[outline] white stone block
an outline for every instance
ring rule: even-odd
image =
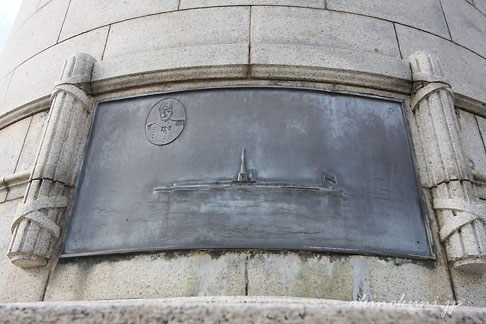
[[[486,143],[486,118],[480,116],[476,116],[480,131],[482,138],[484,143]]]
[[[486,15],[486,0],[475,0],[475,7],[484,14]]]
[[[20,27],[11,35],[5,47],[1,58],[2,64],[0,67],[0,77],[5,75],[13,70],[17,66],[31,57],[51,46],[56,44],[62,25],[67,8],[70,0],[54,0],[34,14]]]
[[[0,202],[3,202],[5,200],[12,200],[20,198],[24,196],[29,178],[32,170],[26,170],[26,171],[14,173],[14,174],[4,176],[0,184]]]
[[[27,182],[17,185],[11,186],[8,188],[8,192],[5,199],[9,201],[21,198],[23,198],[27,187]]]
[[[170,11],[178,10],[178,0],[148,0],[126,1],[100,0],[71,0],[71,1],[61,33],[60,41],[89,30],[128,19]]]
[[[264,44],[253,44],[251,50],[251,76],[256,78],[271,79],[291,79],[350,84],[395,91],[409,93],[410,89],[409,81],[411,77],[409,65],[404,61],[396,58],[364,52],[317,46]]]
[[[0,303],[8,303],[26,301],[42,301],[42,299],[48,275],[48,271],[46,268],[42,269],[38,269],[24,270],[12,264],[6,255],[10,241],[11,235],[10,229],[17,207],[21,200],[17,199],[0,204],[0,252],[0,267],[2,275],[0,277]]]
[[[248,44],[223,44],[222,45],[192,46],[164,49],[156,51],[138,53],[121,57],[107,59],[96,63],[93,72],[93,81],[92,88],[95,93],[100,93],[110,89],[120,89],[164,82],[188,80],[240,78],[246,77],[248,73]]]
[[[252,12],[252,31],[251,39],[252,45],[263,44],[302,45],[348,50],[358,52],[366,52],[389,57],[400,58],[400,55],[393,25],[392,23],[358,15],[314,9],[279,7],[253,7]]]
[[[369,261],[370,273],[370,279],[374,301],[397,301],[401,300],[405,303],[410,303],[416,301],[421,301],[430,303],[443,304],[450,302],[454,299],[452,288],[449,279],[448,268],[446,264],[440,261],[430,263],[426,261],[419,261],[407,259],[396,259],[385,260],[373,259]]]
[[[433,33],[449,39],[450,37],[439,1],[433,0],[425,0],[418,2],[415,0],[389,0],[385,1],[381,0],[327,0],[327,8],[331,10],[336,10],[360,14],[385,19],[407,25]]]
[[[16,17],[11,29],[11,34],[15,31],[26,21],[39,9],[41,0],[23,0],[20,6]]]
[[[82,51],[92,56],[97,59],[101,58],[108,30],[108,26],[82,35],[59,44],[43,52],[24,63],[16,69],[4,101],[0,103],[0,115],[21,105],[51,94],[54,84],[60,77],[65,60],[76,53]]]
[[[104,58],[109,58],[143,52],[157,51],[161,49],[202,45],[233,44],[248,44],[249,30],[249,15],[250,9],[246,7],[229,7],[225,8],[214,8],[195,10],[187,10],[140,18],[116,24],[111,27],[106,47]]]
[[[324,0],[180,0],[180,9],[195,8],[211,7],[218,6],[236,6],[234,5],[242,6],[246,5],[259,6],[267,5],[280,6],[306,7],[313,8],[324,8]]]
[[[19,157],[29,126],[32,117],[29,117],[0,130],[0,179],[7,175],[14,173]]]
[[[327,68],[374,73],[387,76],[409,80],[411,76],[410,71],[407,64],[399,59],[377,55],[370,53],[316,46],[294,45],[260,44],[254,44],[251,50],[251,64],[278,65],[322,67]]]
[[[465,306],[486,306],[486,273],[470,273],[451,268],[451,279],[454,286],[454,289],[457,300],[461,301],[461,304]]]
[[[444,11],[453,41],[469,49],[486,58],[486,16],[475,8],[464,1],[450,0],[441,0]]]
[[[481,175],[476,174],[476,180],[478,180],[484,183],[482,185],[478,183],[476,183],[476,187],[478,198],[486,200],[486,172],[484,172],[480,174]],[[478,124],[481,137],[483,143],[486,143],[486,118],[476,115],[476,119]],[[484,245],[486,248],[486,236],[485,234],[485,240]]]
[[[461,110],[458,115],[458,119],[460,127],[462,140],[464,144],[468,158],[471,160],[473,169],[483,174],[486,174],[486,152],[475,115]]]
[[[17,165],[15,172],[20,172],[32,169],[34,165],[36,155],[39,148],[40,142],[42,137],[48,114],[48,110],[44,112],[40,113],[33,116],[30,125]]]
[[[6,76],[4,77],[0,80],[0,102],[4,99],[6,94],[11,80],[13,75],[13,71]]]
[[[486,60],[479,56],[449,41],[415,29],[400,25],[396,25],[397,33],[400,46],[403,57],[407,57],[417,51],[425,51],[433,54],[439,57],[442,69],[446,79],[450,81],[453,91],[480,101],[486,102]]]
[[[52,1],[54,0],[40,0],[40,3],[39,8],[40,8]]]

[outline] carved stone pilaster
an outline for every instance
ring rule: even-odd
[[[55,85],[51,99],[51,108],[34,166],[24,198],[17,211],[16,218],[12,225],[12,237],[8,252],[8,256],[15,265],[24,268],[44,266],[57,249],[62,227],[78,168],[81,160],[89,129],[91,111],[93,106],[92,99],[89,95],[92,70],[96,59],[86,54],[77,54],[68,60],[65,64],[60,82]]]
[[[458,123],[453,101],[453,91],[442,75],[438,59],[427,53],[418,52],[411,55],[409,59],[411,65],[413,81],[412,108],[418,127],[418,131],[423,148],[426,171],[422,180],[425,186],[431,189],[433,201],[433,206],[436,212],[440,229],[440,240],[444,244],[449,262],[456,268],[471,271],[486,271],[486,206],[475,197],[471,171],[460,136]]]

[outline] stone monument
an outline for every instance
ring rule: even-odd
[[[82,307],[98,312],[108,306],[97,300],[142,299],[146,302],[117,304],[133,314],[162,302],[168,312],[204,305],[216,312],[231,309],[234,320],[245,321],[241,306],[248,301],[256,315],[300,311],[300,306],[312,309],[306,316],[319,316],[319,307],[348,310],[351,319],[358,303],[414,303],[486,307],[486,45],[486,3],[480,0],[370,1],[314,0],[210,0],[118,1],[104,0],[24,0],[0,60],[0,176],[1,248],[0,303],[43,302],[26,306],[35,313],[20,315],[16,306],[1,307],[11,316],[46,316],[58,307],[76,307],[74,303],[58,304],[54,302],[93,301]],[[194,304],[181,304],[167,297],[198,297]],[[485,308],[456,311],[481,318]],[[442,313],[431,307],[429,320]],[[397,311],[382,309],[398,317],[406,306]],[[368,305],[367,315],[380,317]],[[273,300],[260,296],[281,296]]]

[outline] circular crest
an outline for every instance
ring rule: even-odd
[[[145,136],[149,142],[155,145],[165,145],[170,143],[176,139],[180,135],[184,128],[186,118],[185,113],[185,109],[182,103],[175,99],[169,98],[171,99],[163,99],[157,102],[151,109],[146,119],[145,128]]]

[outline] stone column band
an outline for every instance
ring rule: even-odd
[[[409,56],[412,72],[413,83],[412,110],[417,122],[420,140],[424,150],[425,168],[425,177],[422,181],[426,187],[431,189],[433,201],[433,206],[436,212],[440,230],[440,239],[445,247],[448,260],[455,268],[477,272],[484,272],[486,268],[486,232],[485,228],[486,214],[486,205],[475,196],[472,178],[472,172],[461,140],[458,121],[455,113],[452,90],[444,78],[437,58],[427,53],[417,52]]]
[[[60,82],[56,83],[52,96],[49,117],[44,132],[34,166],[24,198],[17,211],[16,217],[12,225],[12,237],[8,252],[8,256],[15,265],[24,268],[38,267],[46,265],[51,256],[57,252],[62,226],[88,134],[90,123],[90,116],[93,105],[92,99],[89,94],[91,77],[95,59],[86,54],[77,54],[68,60],[65,64]]]

